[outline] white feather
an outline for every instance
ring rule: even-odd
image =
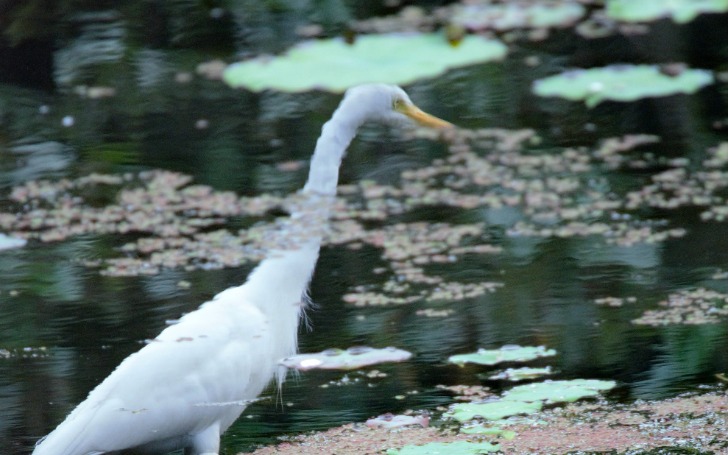
[[[346,148],[363,122],[370,119],[400,116],[392,110],[395,99],[409,103],[407,96],[399,87],[374,84],[350,89],[330,121],[325,124],[312,159],[309,178],[303,191],[304,199],[283,230],[277,233],[284,240],[295,239],[290,249],[271,251],[241,286],[225,290],[163,331],[140,351],[129,356],[52,432],[37,444],[33,455],[93,455],[133,448],[141,451],[162,452],[183,448],[191,455],[218,454],[220,436],[238,417],[249,402],[257,397],[277,373],[280,386],[286,373],[278,365],[278,361],[295,353],[297,345],[297,331],[305,294],[318,257],[321,231],[326,222],[338,179],[338,170]]]

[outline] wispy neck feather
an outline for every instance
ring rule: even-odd
[[[334,113],[331,119],[324,124],[313,155],[311,161],[308,179],[303,189],[303,193],[316,193],[324,195],[335,195],[337,186],[340,166],[346,150],[364,119],[352,113],[347,107],[351,107],[345,100]]]

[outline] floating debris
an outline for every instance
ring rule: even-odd
[[[583,5],[576,1],[543,2],[539,3],[495,3],[488,1],[468,4],[460,4],[453,7],[451,22],[462,26],[469,30],[476,31],[492,30],[501,31],[528,28],[534,28],[539,29],[568,27],[575,24],[586,13]]]
[[[355,378],[350,377],[347,373],[341,377],[341,378],[337,380],[333,380],[319,386],[321,388],[328,388],[332,386],[338,387],[351,385],[361,383],[363,379],[359,377]]]
[[[654,326],[715,324],[724,322],[728,314],[728,294],[704,288],[698,288],[691,290],[685,290],[669,295],[666,300],[658,302],[660,309],[648,310],[640,317],[632,321],[633,324]]]
[[[450,386],[438,385],[436,388],[450,392],[455,393],[454,399],[460,401],[483,401],[484,398],[493,396],[493,392],[487,387],[479,385],[458,385]]]
[[[468,32],[486,35],[493,32],[504,34],[506,39],[511,40],[522,38],[530,40],[542,40],[546,38],[550,29],[571,27],[582,18],[586,11],[582,1],[570,0],[514,3],[480,0],[478,1],[458,2],[426,12],[423,8],[415,6],[404,7],[397,14],[358,21],[351,24],[352,29],[360,33],[396,33],[429,32],[439,29],[444,31],[443,36],[453,47],[457,47]]]
[[[312,369],[330,369],[351,370],[374,364],[389,362],[401,362],[409,359],[413,355],[409,352],[391,347],[379,349],[364,346],[349,348],[345,350],[337,349],[329,349],[319,353],[309,354],[301,354],[289,357],[278,362],[286,367],[304,371]]]
[[[254,238],[262,228],[245,231],[245,235],[235,236],[226,230],[210,231],[211,227],[224,225],[232,216],[259,216],[272,208],[280,206],[282,199],[266,195],[256,198],[241,198],[231,192],[216,192],[210,187],[202,185],[190,185],[192,177],[168,171],[151,171],[138,174],[112,175],[93,174],[73,180],[63,179],[55,182],[46,180],[30,181],[11,190],[10,199],[22,207],[18,212],[0,213],[0,226],[19,238],[53,242],[84,234],[133,234],[141,236],[135,241],[121,247],[125,257],[89,262],[89,266],[104,266],[103,274],[113,276],[132,276],[158,273],[164,268],[218,268],[238,266],[243,262],[260,259],[262,255],[261,246],[244,246],[263,242],[264,236]],[[104,205],[98,206],[96,201],[105,199]]]
[[[432,442],[479,441],[484,439],[493,443],[496,437],[502,453],[547,455],[573,453],[608,453],[612,452],[642,454],[647,453],[722,453],[727,430],[728,396],[722,391],[685,395],[661,401],[638,400],[630,404],[624,404],[587,401],[555,406],[535,414],[530,414],[531,418],[509,419],[496,425],[491,422],[465,422],[459,432],[449,432],[435,426],[424,428],[414,426],[395,431],[368,428],[360,424],[348,424],[319,432],[309,432],[289,438],[284,442],[256,450],[257,455],[289,454],[308,455],[327,453],[381,453],[389,448],[410,445],[423,446]],[[452,453],[447,446],[441,454]],[[504,432],[492,433],[496,428]],[[484,434],[477,434],[482,427]],[[474,434],[468,434],[471,428]]]
[[[624,303],[634,303],[637,301],[636,297],[631,296],[622,298],[614,297],[608,297],[598,298],[593,301],[598,305],[610,307],[620,307],[624,305]]]
[[[455,313],[455,311],[451,309],[438,310],[431,308],[427,308],[425,309],[417,310],[415,314],[418,316],[423,316],[431,318],[441,318],[448,317]]]
[[[429,426],[430,417],[426,414],[414,415],[395,415],[390,413],[386,413],[375,418],[368,419],[365,423],[367,427],[374,428],[380,428],[391,429],[400,428],[406,426],[417,425],[424,428]]]
[[[651,153],[648,147],[659,139],[652,135],[630,135],[605,139],[593,150],[568,148],[541,153],[537,148],[539,139],[532,130],[479,129],[450,131],[447,139],[451,154],[424,167],[402,171],[399,185],[383,185],[368,181],[342,186],[334,217],[325,236],[325,243],[358,250],[367,245],[379,249],[386,266],[377,268],[379,274],[389,274],[382,284],[352,287],[343,300],[358,306],[408,304],[420,301],[443,302],[477,298],[503,285],[484,277],[462,282],[428,271],[432,265],[454,264],[471,255],[500,254],[504,246],[491,238],[486,222],[454,223],[415,221],[389,223],[394,217],[427,207],[451,207],[458,210],[512,211],[512,222],[504,225],[506,236],[555,238],[592,237],[595,241],[625,247],[646,243],[657,243],[686,235],[686,230],[661,219],[643,219],[638,215],[648,209],[672,210],[687,206],[701,207],[701,219],[710,223],[728,218],[728,199],[723,195],[728,183],[728,144],[722,143],[708,150],[708,157],[698,167],[686,160],[662,158]],[[194,183],[190,176],[166,171],[153,171],[136,174],[109,175],[95,174],[75,179],[29,181],[12,189],[9,198],[16,206],[0,213],[0,228],[15,238],[51,243],[84,234],[114,235],[126,241],[109,257],[83,262],[109,276],[153,275],[167,269],[214,270],[260,260],[268,249],[295,247],[295,240],[284,246],[275,232],[285,229],[285,220],[254,220],[298,203],[297,195],[242,197]],[[643,186],[620,193],[598,176],[602,170],[652,166],[660,168]],[[250,228],[231,233],[227,224],[239,218],[249,218]],[[410,137],[443,140],[424,130],[415,130]]]
[[[215,59],[209,61],[198,64],[196,71],[197,74],[211,80],[221,80],[224,71],[228,64],[219,59]]]
[[[21,358],[34,358],[32,359],[49,357],[50,353],[47,347],[41,346],[43,347],[25,347],[17,349],[10,349],[0,348],[0,359]]]
[[[359,33],[371,33],[375,34],[388,33],[417,32],[431,32],[436,29],[438,22],[434,15],[427,12],[422,8],[417,6],[404,6],[397,14],[383,17],[374,17],[364,20],[353,22],[351,26],[353,30]]]

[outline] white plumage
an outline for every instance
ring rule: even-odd
[[[36,445],[33,455],[83,455],[108,453],[128,449],[158,454],[184,447],[187,455],[216,455],[219,451],[220,436],[238,417],[249,402],[257,397],[277,373],[280,386],[286,374],[277,361],[296,353],[297,333],[306,290],[317,261],[321,235],[336,188],[339,168],[346,149],[361,124],[368,120],[397,120],[409,117],[422,124],[439,128],[451,125],[417,109],[400,87],[372,83],[348,90],[338,109],[324,126],[313,156],[308,180],[302,192],[303,199],[284,227],[275,234],[292,245],[289,249],[273,249],[251,274],[243,285],[225,290],[163,331],[141,350],[129,356],[52,432]]]

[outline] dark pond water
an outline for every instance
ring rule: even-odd
[[[415,352],[412,362],[377,367],[388,375],[375,381],[353,373],[310,372],[289,378],[280,398],[270,389],[269,399],[252,405],[223,438],[226,454],[246,451],[284,435],[322,429],[404,409],[431,409],[452,400],[435,385],[479,384],[481,369],[446,365],[448,355],[509,344],[544,345],[559,352],[549,362],[562,378],[611,378],[620,382],[614,400],[657,399],[719,383],[714,374],[728,371],[728,324],[647,326],[630,322],[673,293],[701,287],[727,292],[726,281],[715,273],[728,268],[728,225],[701,221],[693,206],[677,210],[645,210],[633,215],[687,230],[684,237],[626,247],[615,246],[598,237],[543,238],[508,235],[518,217],[510,212],[435,207],[418,211],[416,217],[429,222],[484,222],[490,243],[504,248],[498,255],[470,255],[455,263],[429,270],[454,280],[503,282],[495,292],[462,301],[441,303],[435,307],[455,310],[448,317],[421,317],[415,312],[433,305],[423,302],[400,306],[356,308],[341,301],[354,286],[385,281],[389,276],[371,272],[385,264],[378,249],[368,247],[354,252],[342,246],[324,246],[310,292],[318,307],[309,313],[313,330],[300,333],[300,349],[304,352],[355,345],[394,346]],[[179,74],[193,72],[196,65],[217,55],[233,61],[235,51],[217,44],[214,51],[138,43],[133,38],[141,32],[113,16],[96,20],[95,36],[71,33],[56,52],[55,89],[50,91],[11,84],[0,85],[0,210],[14,209],[8,195],[13,187],[32,179],[74,178],[94,172],[122,173],[164,168],[194,176],[195,182],[244,195],[290,193],[301,187],[307,171],[281,172],[276,163],[308,159],[321,126],[338,103],[339,96],[317,92],[292,95],[276,93],[253,94],[226,88],[222,83],[193,76],[190,82],[179,82]],[[166,270],[155,276],[125,278],[100,276],[97,269],[82,266],[83,260],[114,256],[127,239],[89,235],[52,243],[30,242],[25,248],[0,252],[0,348],[13,354],[0,360],[0,453],[30,453],[35,440],[53,429],[120,361],[158,333],[168,320],[190,311],[221,290],[241,283],[253,265],[216,271]],[[726,83],[716,84],[693,96],[679,96],[628,103],[605,103],[590,111],[579,104],[535,98],[530,92],[531,81],[573,66],[591,66],[614,62],[685,61],[696,67],[719,69],[727,53],[725,18],[713,17],[680,27],[660,22],[652,35],[585,41],[567,30],[553,33],[547,41],[514,43],[505,62],[465,68],[406,88],[423,109],[468,128],[534,128],[543,140],[532,152],[544,155],[566,147],[594,148],[602,138],[640,132],[658,135],[663,140],[649,149],[651,154],[700,162],[712,148],[728,137],[715,123],[728,119]],[[342,172],[344,184],[366,179],[395,185],[401,170],[420,168],[449,153],[443,143],[404,139],[380,126],[366,127],[351,148]],[[292,38],[286,33],[269,43],[271,30],[287,30],[287,16],[270,15],[245,44],[234,42],[241,54],[282,49]],[[610,184],[618,197],[666,168],[657,164],[640,170],[602,170],[596,178]],[[82,98],[73,89],[80,84],[116,87],[116,97],[97,99]],[[596,305],[594,299],[607,296],[636,298],[637,304],[613,308]],[[202,23],[197,42],[217,43]],[[537,56],[542,63],[534,67],[523,63],[528,56]]]

